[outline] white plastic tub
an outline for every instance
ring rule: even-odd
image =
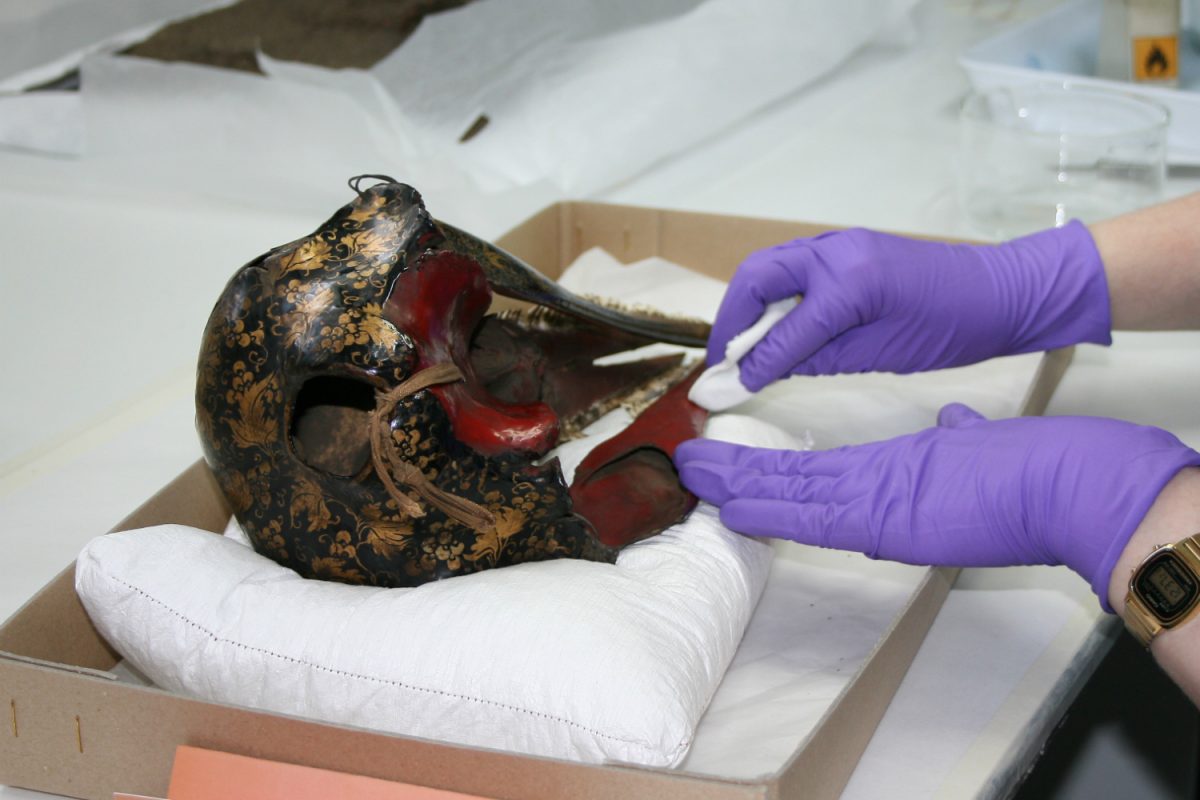
[[[1192,36],[1180,36],[1180,88],[1165,88],[1098,78],[1095,74],[1103,4],[1092,0],[1073,0],[1046,14],[1013,27],[968,49],[959,60],[974,87],[979,89],[1041,81],[1069,81],[1076,85],[1097,86],[1127,91],[1155,100],[1169,108],[1172,116],[1168,137],[1168,158],[1171,165],[1187,164],[1200,165],[1200,52]]]

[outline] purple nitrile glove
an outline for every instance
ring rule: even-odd
[[[906,373],[963,365],[1002,355],[1043,350],[1084,342],[1110,344],[1111,315],[1107,283],[1101,260],[1088,229],[1076,220],[1067,225],[997,245],[957,245],[909,239],[862,229],[833,232],[755,252],[739,267],[723,299],[708,344],[708,364],[721,362],[728,340],[754,323],[769,303],[802,293],[804,300],[772,329],[740,362],[740,380],[753,392],[784,376],[882,371]]]
[[[1200,465],[1200,456],[1166,431],[1110,419],[1087,417],[1020,418],[989,421],[962,404],[950,404],[941,410],[936,428],[876,443],[810,452],[761,449],[702,439],[684,441],[674,454],[683,484],[700,498],[721,507],[721,520],[735,531],[866,553],[870,556],[916,564],[956,566],[994,566],[1028,564],[1064,564],[1088,580],[1106,611],[1109,576],[1128,540],[1166,483],[1183,468]]]

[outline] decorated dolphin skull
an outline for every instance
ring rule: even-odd
[[[675,483],[668,457],[655,460],[643,429],[635,457],[592,469],[602,480],[579,495],[594,498],[610,484],[671,496],[641,499],[654,508],[643,525],[626,512],[622,529],[607,536],[575,508],[556,461],[536,462],[564,436],[632,392],[664,392],[682,376],[677,357],[603,368],[591,364],[596,357],[663,339],[658,330],[703,339],[694,322],[666,320],[590,305],[571,296],[559,303],[546,279],[504,271],[523,268],[501,252],[431,218],[414,188],[388,180],[365,189],[312,234],[253,259],[234,275],[215,306],[205,332],[198,370],[197,422],[206,458],[235,514],[258,551],[306,576],[385,586],[405,586],[505,565],[563,557],[612,562],[620,545],[662,529],[694,502]],[[501,316],[487,315],[494,288],[561,308]],[[698,423],[675,435],[695,435]],[[702,420],[690,406],[684,418]]]

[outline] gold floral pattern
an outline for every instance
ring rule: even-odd
[[[350,562],[338,554],[334,554],[326,557],[315,557],[309,564],[311,577],[354,584],[367,583],[367,576]]]
[[[512,537],[523,529],[528,519],[524,512],[515,508],[501,508],[493,512],[496,522],[494,528],[488,533],[479,535],[473,544],[468,557],[474,562],[483,564],[496,562]]]
[[[382,317],[381,309],[378,304],[367,304],[364,308],[358,309],[353,308],[339,314],[335,323],[321,327],[316,336],[320,348],[339,354],[348,347],[372,344],[384,349],[394,349],[400,341],[400,333],[392,324]]]
[[[302,478],[296,481],[290,505],[291,523],[293,527],[299,526],[301,520],[306,520],[307,529],[314,532],[324,530],[333,520],[333,516],[325,502],[321,488],[308,478]]]
[[[246,369],[246,363],[238,361],[234,365],[233,377],[230,388],[226,393],[226,402],[238,409],[238,415],[229,421],[234,443],[239,448],[267,447],[279,433],[274,418],[279,401],[278,380],[273,374],[254,381],[256,374]]]
[[[284,275],[296,272],[309,272],[317,270],[325,270],[331,254],[331,248],[329,243],[324,237],[316,236],[310,236],[299,244],[296,248],[285,254],[279,260],[280,272]]]
[[[454,536],[450,530],[443,528],[433,536],[424,538],[421,544],[421,563],[426,572],[439,572],[444,571],[453,574],[461,571],[463,562],[461,557],[466,545]]]

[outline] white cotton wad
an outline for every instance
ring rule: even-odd
[[[762,315],[752,326],[731,339],[727,344],[723,361],[707,369],[696,381],[689,392],[689,400],[712,412],[724,411],[748,400],[754,394],[743,386],[740,380],[738,363],[767,333],[773,325],[789,313],[799,302],[793,297],[774,302],[767,306]]]

